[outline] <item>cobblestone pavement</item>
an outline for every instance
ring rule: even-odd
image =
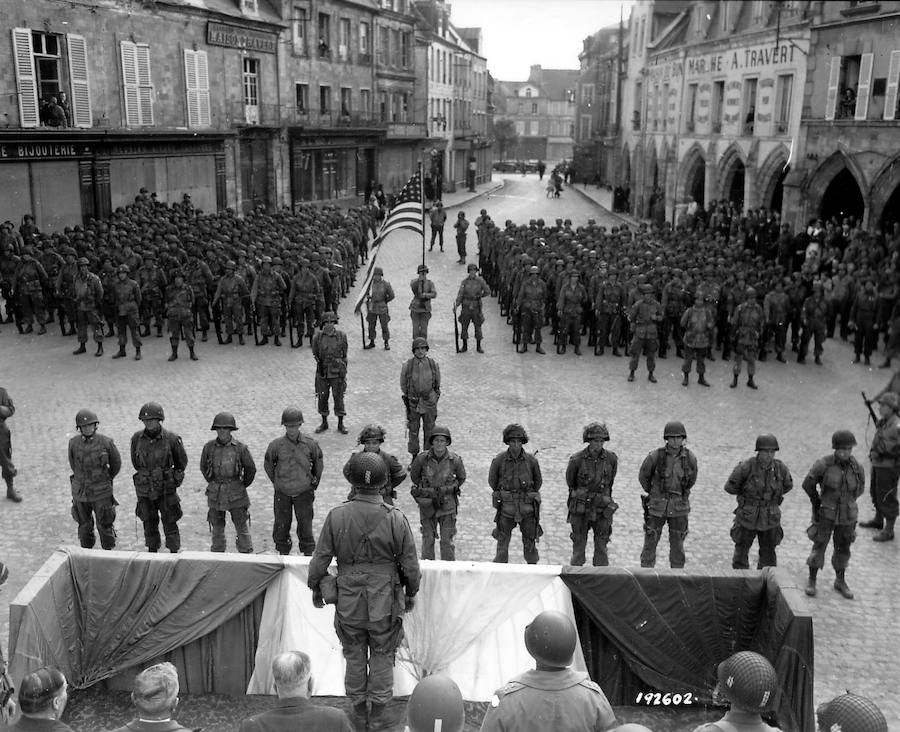
[[[853,429],[860,443],[855,452],[868,469],[865,444],[873,434],[858,392],[876,393],[890,374],[852,364],[852,350],[839,340],[826,342],[823,366],[768,362],[758,368],[759,391],[728,388],[731,365],[718,360],[708,366],[711,389],[682,388],[676,359],[659,360],[656,385],[648,382],[644,371],[629,385],[625,358],[517,353],[495,300],[486,301],[485,354],[454,354],[451,304],[466,268],[456,263],[452,236],[447,236],[446,252],[425,255],[438,291],[429,332],[431,355],[440,363],[444,380],[438,418],[454,432],[452,448],[464,458],[469,477],[462,490],[457,551],[460,559],[490,561],[494,551],[487,472],[491,458],[502,449],[501,430],[509,421],[525,424],[544,474],[541,563],[564,564],[570,558],[564,473],[568,455],[581,448],[581,428],[592,420],[606,420],[620,467],[614,491],[619,506],[610,548],[611,563],[637,569],[642,537],[637,467],[649,451],[661,445],[663,424],[673,418],[684,422],[700,467],[687,542],[687,571],[730,573],[732,501],[722,488],[736,462],[752,455],[756,434],[769,431],[777,435],[797,486],[783,504],[785,536],[778,559],[801,586],[805,582],[810,504],[798,485],[815,459],[829,453],[832,430]],[[19,410],[10,422],[24,503],[0,502],[0,559],[11,565],[12,578],[0,596],[1,643],[8,643],[8,603],[56,546],[77,542],[70,509],[66,447],[78,408],[89,407],[99,413],[101,432],[114,438],[126,461],[117,483],[119,549],[142,549],[142,535],[136,522],[127,453],[131,434],[141,427],[136,417],[141,403],[155,399],[166,407],[166,427],[181,434],[191,461],[183,488],[183,547],[195,550],[209,546],[203,481],[197,466],[202,445],[214,436],[209,427],[216,411],[231,410],[261,471],[251,489],[254,550],[273,553],[271,487],[261,468],[266,444],[281,434],[280,413],[286,404],[301,406],[310,432],[317,422],[313,389],[314,364],[309,348],[198,345],[199,363],[183,358],[169,364],[167,340],[148,338],[142,362],[70,355],[74,343],[54,328],[45,336],[18,336],[10,325],[0,332],[0,383],[8,388]],[[819,596],[808,604],[815,617],[817,703],[849,689],[872,696],[887,714],[892,728],[900,729],[900,700],[896,695],[900,594],[896,581],[897,542],[874,544],[871,531],[859,530],[847,576],[857,598],[848,602],[831,589],[831,565],[822,570]],[[316,532],[327,510],[347,495],[340,468],[353,450],[358,429],[371,420],[386,426],[386,448],[405,460],[404,417],[399,384],[400,365],[410,356],[409,285],[422,252],[415,233],[403,231],[390,235],[378,260],[398,296],[392,307],[392,351],[361,349],[360,320],[351,313],[355,292],[342,304],[339,325],[350,338],[347,437],[330,430],[320,437],[326,469],[317,499]],[[566,191],[559,200],[547,200],[537,176],[507,176],[505,187],[461,205],[471,221],[484,206],[495,220],[570,217],[576,226],[592,216],[608,226],[620,220],[581,195]],[[419,525],[407,483],[401,486],[398,505]],[[510,552],[514,562],[523,562],[517,533]],[[871,517],[871,504],[862,498],[861,518]],[[457,209],[448,195],[451,222]],[[234,536],[229,526],[229,550],[234,550]],[[664,537],[659,556],[668,555]]]

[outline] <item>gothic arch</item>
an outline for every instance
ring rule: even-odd
[[[651,141],[647,148],[644,160],[644,185],[647,190],[652,190],[654,184],[654,180],[657,176],[657,157],[655,144]]]
[[[869,194],[870,206],[870,224],[875,223],[880,225],[884,216],[886,206],[900,186],[900,153],[886,162],[886,163],[874,178]]]
[[[747,164],[747,159],[737,142],[732,142],[726,149],[720,157],[718,165],[718,180],[723,183],[722,188],[724,190],[724,185],[728,180],[728,178],[734,169],[736,162],[740,162],[745,168]]]
[[[783,180],[785,166],[789,156],[789,149],[783,144],[772,150],[763,163],[759,166],[757,174],[757,189],[759,193],[758,202],[769,209],[777,184]]]
[[[855,180],[859,190],[865,194],[869,189],[866,183],[865,176],[853,159],[839,150],[832,154],[813,171],[805,186],[806,197],[810,205],[810,210],[818,210],[822,197],[833,179],[846,167]]]
[[[706,159],[703,148],[698,143],[694,143],[683,158],[678,176],[677,196],[682,200],[686,200],[698,186],[697,176],[702,176],[701,187],[705,187]],[[705,200],[697,202],[705,204]]]

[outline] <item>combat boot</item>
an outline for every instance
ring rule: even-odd
[[[894,530],[895,518],[887,518],[884,527],[877,535],[873,537],[873,540],[877,542],[883,542],[892,541],[894,538]]]
[[[97,349],[94,355],[97,357],[103,356],[104,354],[103,342],[98,342],[97,345]]]
[[[208,331],[204,328],[201,332],[201,341],[203,342],[207,342],[208,340]]]
[[[854,595],[845,580],[845,570],[836,570],[836,578],[833,587],[837,591],[846,599],[853,599]]]
[[[622,354],[620,353],[618,348],[617,347],[613,347],[612,351],[612,355],[615,357],[621,357]]]
[[[386,709],[385,705],[373,702],[370,709],[368,719],[368,728],[369,732],[375,732],[383,730],[388,730],[393,727],[393,723]]]
[[[389,341],[386,339],[384,342],[384,350],[388,351],[392,349],[390,349]]]
[[[156,326],[156,337],[162,337],[162,325],[158,324]]]
[[[171,361],[169,362],[176,360],[178,357],[178,346],[179,345],[175,344],[171,346],[171,354],[167,361]]]
[[[657,383],[657,380],[652,370],[648,374],[648,380],[652,383]]]
[[[528,350],[528,343],[524,343],[517,347],[517,353],[526,353]]]
[[[779,353],[776,357],[776,361],[780,362],[781,363],[786,363],[786,360],[783,353]]]
[[[700,374],[698,380],[698,384],[705,387],[710,387],[710,384],[706,381],[705,376],[705,374]]]
[[[891,365],[891,359],[892,358],[888,357],[880,364],[879,364],[878,368],[882,369],[885,368],[889,368]]]
[[[370,339],[368,343],[369,344],[363,345],[366,350],[370,349],[374,349],[375,347],[374,339]]]
[[[14,487],[13,482],[13,478],[6,478],[7,491],[6,495],[7,499],[17,503],[21,502],[23,500],[21,495]]]
[[[316,433],[320,433],[325,431],[329,429],[329,425],[328,423],[327,416],[323,415],[321,423],[315,430]]]
[[[345,435],[348,434],[348,431],[344,425],[344,416],[338,416],[338,420],[337,429],[340,433]]]
[[[118,351],[111,357],[114,359],[122,358],[126,356],[126,351],[124,345],[120,345]]]
[[[194,348],[193,346],[189,346],[189,348],[190,360],[194,361],[198,361],[199,360],[195,353]]]
[[[806,596],[815,597],[817,593],[816,584],[816,580],[818,569],[810,566],[809,571],[809,577],[805,589]]]
[[[750,388],[755,390],[758,389],[758,388],[754,381],[754,377],[752,376],[748,376],[747,386]]]
[[[628,375],[627,381],[630,382],[634,382],[635,378],[635,372],[634,370],[630,370],[629,377]]]
[[[580,347],[580,345],[576,345],[574,349],[574,352],[576,356],[578,356],[582,355]]]
[[[223,344],[225,345],[234,343],[233,342],[233,338],[232,334],[228,334],[226,338],[224,339]]]
[[[47,333],[45,325],[42,321],[39,325],[39,328],[37,332],[37,335],[42,335]]]
[[[134,358],[134,360],[138,361],[141,360],[141,348],[142,347],[138,346],[136,348],[136,352]]]
[[[683,375],[682,385],[686,387],[689,385],[689,374],[686,372],[684,372]]]
[[[464,338],[463,340],[462,338],[462,345],[460,351],[461,352],[467,352],[468,348],[468,340]]]
[[[877,510],[874,518],[868,521],[859,523],[858,525],[863,528],[870,528],[879,530],[883,529],[884,525],[884,518],[882,514]]]
[[[817,365],[822,365],[821,357],[817,355],[814,359],[814,363]]]
[[[476,350],[478,353],[483,354],[484,352],[482,345],[482,340],[477,338],[476,343]]]
[[[274,336],[274,345],[278,347],[282,345],[280,341],[280,336],[276,333]]]
[[[245,345],[245,343],[243,331],[240,331],[238,335],[238,341],[239,345]]]
[[[545,352],[541,345],[537,345],[535,351],[538,354],[543,355],[546,353]],[[527,347],[526,345],[526,349],[527,351]]]
[[[356,732],[366,732],[367,726],[367,715],[368,713],[366,701],[361,701],[351,706],[351,711],[350,716]]]
[[[733,376],[732,383],[730,384],[730,388],[736,388],[738,384],[738,375],[736,372]]]
[[[79,346],[76,350],[72,352],[74,356],[75,355],[78,355],[86,353],[86,344],[82,341]]]

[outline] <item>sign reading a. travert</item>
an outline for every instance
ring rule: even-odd
[[[679,77],[685,74],[689,77],[693,77],[730,72],[745,69],[760,69],[768,66],[789,65],[799,60],[798,47],[793,42],[774,45],[765,45],[690,56],[683,60],[662,61],[649,69],[650,75],[655,78]]]

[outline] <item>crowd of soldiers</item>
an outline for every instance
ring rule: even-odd
[[[186,342],[191,359],[196,361],[195,334],[205,343],[212,328],[219,344],[245,344],[245,335],[253,335],[256,345],[279,345],[289,329],[291,346],[302,346],[304,335],[310,343],[324,313],[335,310],[354,282],[359,263],[366,260],[369,231],[375,232],[376,218],[370,206],[342,211],[333,206],[304,205],[292,212],[255,210],[240,218],[231,209],[209,214],[194,208],[189,196],[169,206],[142,190],[133,204],[116,209],[108,219],[65,228],[62,232],[40,233],[29,215],[17,230],[9,220],[0,226],[0,294],[5,302],[5,323],[14,323],[20,333],[44,335],[48,325],[57,320],[62,336],[78,335],[75,355],[86,353],[89,334],[96,345],[95,356],[103,356],[105,339],[115,337],[119,346],[112,358],[124,358],[130,333],[135,359],[140,360],[144,341],[153,331],[161,339],[165,328],[171,345],[170,361],[177,358],[180,341]]]

